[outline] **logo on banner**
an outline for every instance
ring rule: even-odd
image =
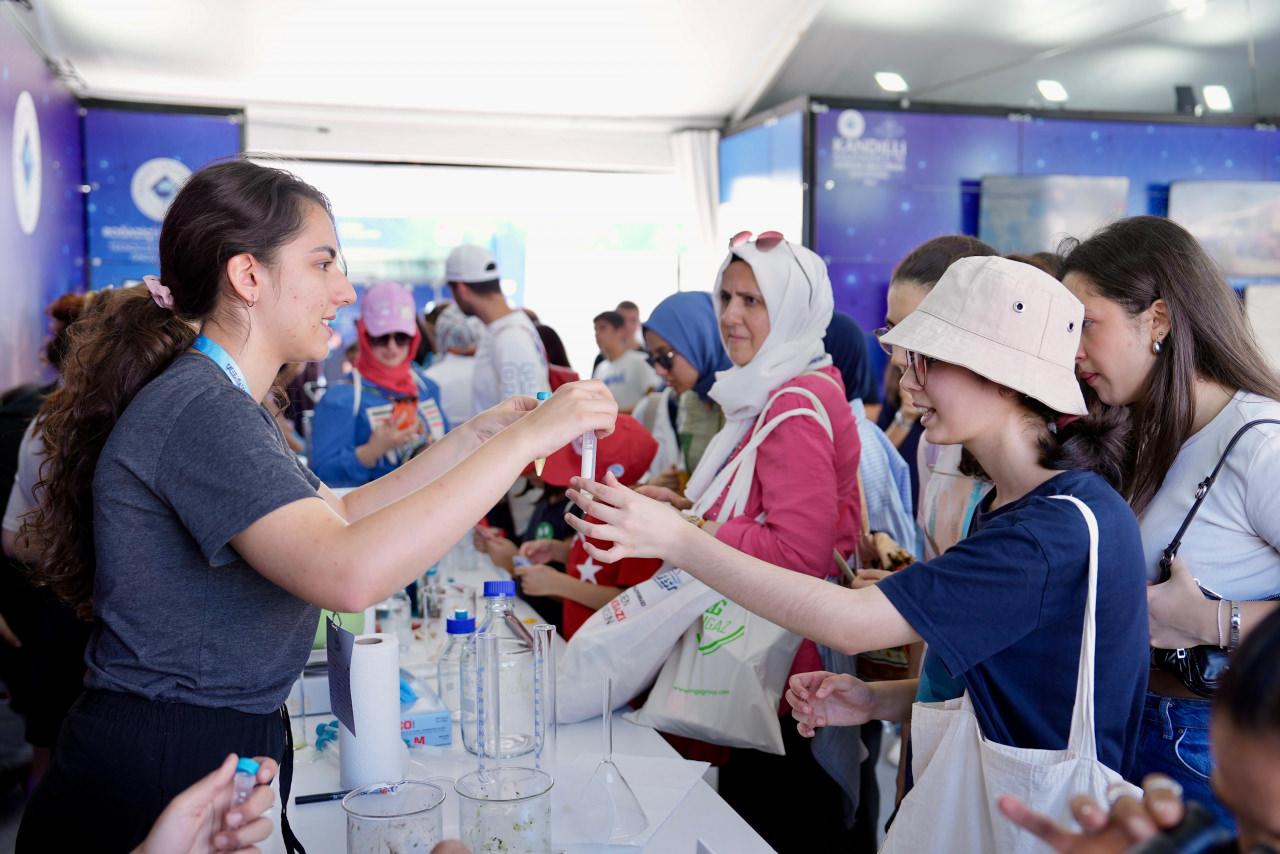
[[[837,117],[837,136],[831,141],[832,168],[846,178],[860,180],[869,187],[905,171],[908,152],[905,127],[892,117],[885,118],[868,131],[866,117],[857,110],[844,110]]]
[[[191,174],[191,169],[176,159],[160,157],[146,161],[135,171],[131,183],[131,195],[135,205],[142,214],[157,222],[161,222],[169,206],[178,192]]]
[[[34,102],[29,92],[23,90],[18,97],[14,113],[12,147],[12,176],[14,191],[14,199],[19,227],[24,234],[30,235],[34,233],[39,219],[42,189],[42,164],[41,145],[38,118]]]

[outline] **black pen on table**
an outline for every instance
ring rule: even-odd
[[[340,800],[346,796],[351,790],[343,790],[342,791],[296,796],[295,801],[296,806]]]

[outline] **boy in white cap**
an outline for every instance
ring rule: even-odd
[[[447,258],[445,277],[457,305],[466,315],[478,317],[486,324],[486,334],[477,346],[473,395],[473,411],[483,411],[510,397],[519,395],[533,397],[540,391],[549,391],[547,358],[535,326],[525,313],[510,307],[501,289],[499,269],[495,258],[486,248],[465,244],[454,249]]]

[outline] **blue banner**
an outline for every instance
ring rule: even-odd
[[[140,280],[143,275],[158,273],[158,235],[165,211],[192,172],[214,161],[241,153],[243,116],[240,112],[219,114],[131,110],[89,105],[84,116],[85,179],[90,188],[86,210],[90,287],[95,289]]]

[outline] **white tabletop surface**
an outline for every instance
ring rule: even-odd
[[[750,854],[774,850],[726,804],[706,782],[700,779],[648,842],[644,852],[706,852],[710,854]],[[294,832],[310,854],[327,854],[346,851],[345,815],[339,801],[298,806],[291,802],[295,796],[339,790],[339,767],[335,757],[317,753],[312,747],[298,751],[288,813]],[[409,779],[454,778],[474,769],[474,758],[465,752],[455,723],[453,746],[411,750]],[[614,718],[614,754],[679,758],[673,748],[654,730],[625,722],[618,713]],[[597,719],[558,727],[558,760],[566,764],[585,754],[600,756],[603,749],[601,721]],[[414,644],[401,665],[417,675],[432,673],[441,638],[436,630]],[[499,577],[501,571],[491,565],[455,575],[458,582],[479,586],[483,580]],[[457,829],[457,805],[446,780],[433,779],[449,792],[444,821],[447,834]],[[284,853],[283,843],[278,831],[262,848],[269,854]],[[517,611],[528,623],[537,616],[524,602],[517,602]],[[313,733],[315,724],[332,716],[308,718],[307,728]],[[599,848],[603,851],[635,851],[639,849]],[[509,764],[528,764],[527,758]]]

